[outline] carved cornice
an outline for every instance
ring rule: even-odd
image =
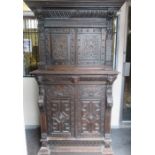
[[[34,9],[35,15],[39,18],[91,18],[89,17],[94,18],[113,18],[111,17],[115,16],[117,10],[115,8],[105,9],[57,9],[49,8],[51,9],[47,8],[49,9]]]

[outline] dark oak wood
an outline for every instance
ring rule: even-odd
[[[65,153],[70,154],[83,155],[87,153],[99,155],[112,155],[110,132],[111,128],[111,109],[113,104],[112,99],[112,85],[117,76],[118,72],[112,69],[113,61],[112,55],[113,37],[113,32],[112,28],[113,18],[120,7],[125,0],[79,0],[75,1],[71,0],[27,0],[25,1],[34,12],[38,19],[39,33],[39,69],[31,73],[36,77],[39,87],[39,98],[38,103],[40,110],[41,138],[42,146],[38,154],[39,155],[52,155]]]

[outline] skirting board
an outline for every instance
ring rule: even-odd
[[[40,127],[40,125],[25,125],[25,129],[35,129]]]

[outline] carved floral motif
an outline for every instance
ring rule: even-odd
[[[52,37],[52,55],[54,60],[59,60],[68,59],[68,38],[66,34],[60,34],[62,35],[57,34],[53,34]]]
[[[50,102],[48,102],[48,126],[49,132],[55,133],[66,132],[70,132],[71,130],[71,124],[70,120],[71,114],[70,116],[71,112],[71,107],[70,103],[71,104],[69,100],[53,100]]]
[[[86,134],[89,133],[94,133],[92,132],[99,133],[100,131],[100,111],[101,113],[100,106],[100,101],[81,101],[82,106],[81,113],[81,127],[82,133]]]

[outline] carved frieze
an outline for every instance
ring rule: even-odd
[[[41,9],[43,10],[37,9],[35,10],[35,14],[40,18],[50,18],[48,17],[53,18],[91,18],[89,17],[94,18],[102,18],[114,16],[116,14],[116,10],[115,8],[111,8],[110,12],[108,9],[96,9],[98,10],[94,9],[54,9],[50,8],[52,9]]]
[[[76,28],[74,27],[79,28],[106,28],[107,26],[107,22],[106,18],[93,19],[95,20],[95,22],[90,18],[84,19],[86,18],[82,19],[76,18],[78,19],[72,18],[74,19],[61,19],[61,20],[56,19],[50,20],[52,19],[46,20],[46,22],[44,24],[45,28],[58,28],[56,27],[63,28]]]

